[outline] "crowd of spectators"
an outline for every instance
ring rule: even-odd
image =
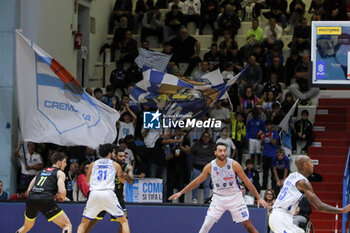
[[[121,116],[117,123],[118,135],[114,143],[127,153],[127,164],[131,165],[135,178],[154,177],[163,178],[163,193],[165,202],[175,189],[181,189],[192,179],[198,177],[204,166],[215,158],[214,146],[217,141],[227,144],[228,157],[234,158],[245,167],[245,172],[258,191],[265,190],[265,200],[272,204],[272,196],[277,195],[290,169],[289,160],[280,146],[281,140],[276,128],[298,98],[301,105],[310,105],[310,98],[318,92],[318,88],[310,88],[307,82],[311,32],[309,22],[304,18],[305,4],[302,0],[292,0],[287,14],[287,0],[258,1],[218,0],[189,0],[183,1],[175,0],[169,3],[165,0],[154,1],[137,0],[134,14],[131,0],[117,0],[110,21],[109,32],[114,34],[111,46],[112,58],[116,63],[116,68],[110,75],[110,84],[105,89],[105,93],[101,88],[87,89],[88,93],[109,106],[119,111]],[[219,67],[225,80],[237,74],[247,65],[246,71],[228,93],[228,98],[218,101],[215,106],[205,117],[217,118],[224,126],[220,129],[178,129],[168,132],[143,128],[143,112],[152,110],[135,102],[129,97],[130,91],[134,84],[142,79],[142,72],[134,61],[138,53],[138,42],[132,38],[139,25],[141,34],[141,48],[150,49],[147,37],[151,35],[157,36],[158,42],[164,45],[163,53],[173,54],[168,66],[168,72],[200,82],[210,82],[202,76]],[[87,147],[62,147],[51,144],[36,144],[28,141],[26,148],[22,141],[13,153],[19,160],[18,190],[12,199],[24,199],[25,188],[38,171],[49,165],[50,157],[54,151],[64,151],[69,157],[66,173],[67,199],[74,201],[85,201],[89,190],[85,177],[90,163],[99,157],[94,149]],[[311,20],[341,20],[345,18],[343,0],[313,0],[308,12],[314,14]],[[296,150],[296,140],[306,140],[305,152],[312,142],[312,126],[306,110],[302,114],[302,119],[291,123],[291,149]],[[189,22],[194,22],[199,34],[203,33],[205,25],[209,25],[213,33],[213,40],[208,52],[200,57],[201,44],[185,29]],[[246,44],[239,49],[235,38],[243,20],[250,20],[253,26],[246,33]],[[290,55],[287,59],[282,52],[285,46],[281,40],[282,34],[294,30],[293,39],[289,42]],[[210,176],[202,185],[205,202],[210,198]],[[269,23],[264,29],[259,26],[259,16],[268,18]],[[247,8],[254,2],[253,19],[248,19]],[[192,191],[192,203],[198,203],[198,188]],[[184,73],[179,73],[179,63],[189,63]],[[2,189],[2,184],[0,180],[0,199],[7,199],[8,195]],[[243,151],[249,152],[250,158],[244,161]],[[163,18],[159,8],[169,9]],[[269,173],[271,178],[271,189],[267,189]],[[271,9],[263,16],[261,9]],[[263,172],[263,180],[259,181],[259,172]],[[289,92],[283,96],[283,89],[288,88]],[[216,43],[221,35],[225,40]],[[115,94],[116,90],[120,91],[121,97]],[[120,56],[116,57],[118,49]]]

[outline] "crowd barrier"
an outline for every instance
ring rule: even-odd
[[[208,206],[164,204],[127,204],[127,210],[131,233],[198,233],[199,230],[204,220]],[[25,202],[0,202],[0,233],[13,233],[23,224],[24,218]],[[242,225],[233,223],[230,213],[226,212],[220,220],[213,227],[210,233],[220,233],[231,232],[240,233],[246,232]],[[76,232],[78,226],[81,220],[82,214],[85,204],[83,203],[60,203],[59,205],[66,213],[70,219],[73,226],[73,232]],[[253,207],[249,208],[250,218],[257,229],[260,233],[266,233],[267,216],[266,209]],[[61,232],[60,228],[54,224],[48,222],[40,213],[36,220],[36,224],[30,232],[41,233],[50,233]],[[109,214],[93,228],[92,233],[118,232],[118,223],[110,221]]]

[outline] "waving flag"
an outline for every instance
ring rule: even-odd
[[[171,58],[171,55],[164,54],[159,52],[156,52],[148,50],[141,48],[138,56],[135,60],[135,61],[139,67],[140,68],[147,67],[161,71],[165,71],[168,64]]]
[[[173,75],[150,69],[147,69],[143,74],[144,79],[136,84],[131,91],[131,98],[135,101],[141,104],[162,110],[163,116],[165,115],[173,120],[182,120],[188,118],[194,118],[201,119],[207,112],[225,93],[235,82],[242,72],[226,82],[216,85],[211,85],[197,82],[178,77]]]
[[[63,145],[84,145],[92,147],[96,147],[100,144],[113,142],[117,134],[115,124],[119,117],[119,113],[115,110],[95,99],[86,93],[74,77],[61,65],[53,58],[17,31],[16,34],[16,58],[17,88],[19,115],[20,124],[22,136],[25,141],[42,142],[48,142]]]

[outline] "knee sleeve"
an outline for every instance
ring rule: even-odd
[[[216,219],[210,216],[206,216],[205,220],[199,232],[200,233],[208,233],[209,231],[216,221]]]

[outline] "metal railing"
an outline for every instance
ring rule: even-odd
[[[349,203],[350,199],[350,167],[349,162],[350,152],[350,148],[349,146],[349,151],[348,153],[346,165],[343,178],[343,207],[344,207]],[[348,220],[348,213],[343,213],[342,216],[342,231],[343,233],[347,232],[345,228],[346,228],[346,223]]]

